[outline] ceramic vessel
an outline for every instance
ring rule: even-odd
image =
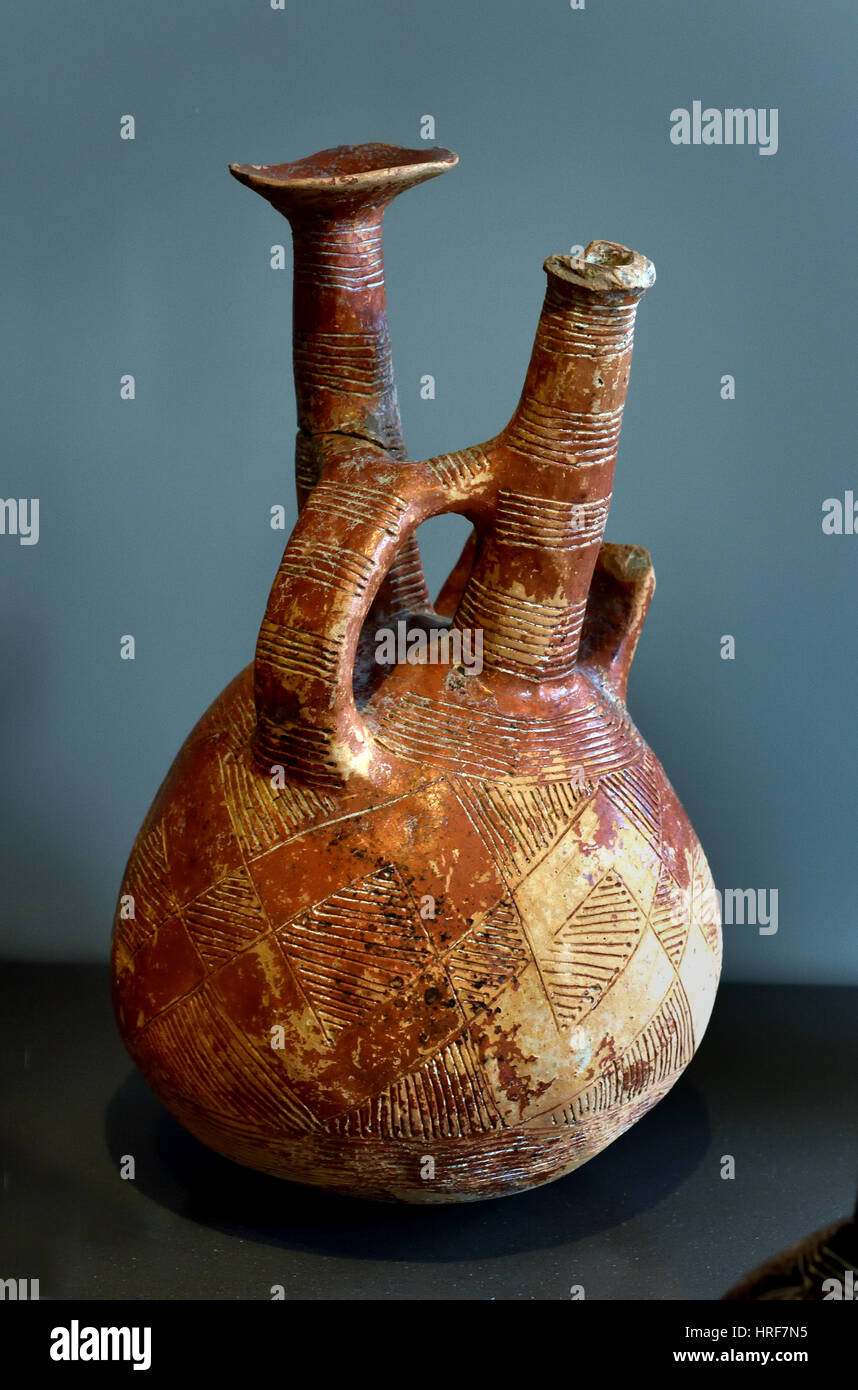
[[[833,1222],[765,1262],[724,1295],[726,1301],[858,1301],[858,1205],[851,1218]]]
[[[690,1060],[709,1019],[720,966],[719,908],[704,855],[673,788],[625,709],[626,677],[655,581],[646,550],[603,543],[639,301],[655,278],[649,260],[614,243],[593,242],[580,259],[556,254],[546,260],[547,289],[521,399],[508,425],[490,441],[421,462],[406,461],[388,341],[381,245],[382,213],[395,194],[456,164],[451,152],[372,145],[338,148],[283,166],[232,166],[233,174],[291,220],[294,245],[294,362],[299,428],[296,452],[300,512],[269,596],[252,664],[219,696],[191,733],[159,791],[131,853],[114,930],[113,967],[115,1015],[131,1055],[165,1105],[201,1140],[234,1160],[289,1179],[384,1200],[439,1202],[498,1196],[560,1177],[595,1155],[661,1099]],[[414,536],[421,521],[448,511],[466,515],[475,533],[432,609]],[[400,627],[427,662],[377,660],[380,634]]]

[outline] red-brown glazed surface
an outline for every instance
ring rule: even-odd
[[[549,257],[547,290],[521,400],[508,425],[491,441],[419,463],[406,462],[387,337],[380,239],[383,201],[456,162],[449,153],[374,146],[329,151],[289,165],[232,169],[291,219],[295,246],[294,330],[300,515],[270,593],[253,663],[216,700],[185,742],[139,834],[122,888],[113,951],[115,1013],[130,1053],[164,1103],[195,1135],[231,1158],[279,1176],[380,1199],[435,1202],[498,1196],[562,1176],[600,1151],[660,1099],[688,1063],[708,1021],[721,962],[718,902],[701,847],[661,767],[624,707],[627,674],[655,581],[646,551],[602,542],[629,374],[636,305],[655,277],[648,260],[611,243],[592,243],[582,258]],[[468,516],[476,533],[431,611],[413,533],[423,520],[449,510]],[[380,626],[402,622],[450,642],[480,633],[483,663],[379,664],[371,658]]]

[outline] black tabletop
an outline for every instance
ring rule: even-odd
[[[166,1113],[128,1060],[111,1019],[107,969],[95,966],[12,964],[0,976],[2,1115],[0,1119],[0,1277],[38,1278],[41,1299],[269,1299],[278,1284],[287,1299],[568,1299],[575,1285],[590,1299],[716,1299],[763,1259],[853,1209],[858,1178],[858,1118],[855,1039],[858,989],[725,984],[720,991],[710,1027],[694,1061],[666,1099],[604,1153],[564,1180],[519,1196],[460,1206],[407,1207],[366,1203],[284,1183],[237,1167],[200,1146]]]

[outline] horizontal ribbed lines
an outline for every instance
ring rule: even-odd
[[[487,454],[478,447],[471,447],[455,453],[443,454],[427,462],[444,487],[454,488],[466,484],[491,469],[491,463]]]
[[[556,604],[530,601],[484,585],[472,577],[466,589],[455,623],[456,627],[483,631],[483,664],[534,680],[566,675],[574,668],[581,628],[586,608],[586,598],[574,604]]]
[[[351,229],[351,234],[314,232],[312,236],[295,235],[294,276],[295,285],[318,291],[320,287],[331,287],[339,290],[356,291],[382,287],[384,283],[384,274],[381,229]]]
[[[520,405],[505,435],[505,442],[522,452],[545,461],[573,465],[590,465],[608,462],[615,458],[622,424],[622,407],[611,412],[585,413],[563,410],[555,405],[548,405],[529,395]]]
[[[303,387],[320,387],[368,396],[379,395],[393,386],[393,372],[389,340],[386,333],[319,333],[296,339],[293,348],[295,371]]]
[[[346,547],[329,545],[296,537],[288,545],[281,567],[281,572],[299,580],[307,580],[333,590],[344,592],[359,597],[364,593],[373,571],[372,563],[363,555]]]
[[[408,504],[401,498],[382,489],[364,486],[352,486],[324,479],[316,485],[305,506],[319,512],[325,512],[353,522],[370,522],[383,527],[388,535],[395,537]]]
[[[553,286],[549,286],[536,337],[536,345],[550,352],[570,356],[583,356],[597,359],[617,356],[632,347],[637,305],[615,306],[580,300],[570,303]]]
[[[398,700],[386,714],[377,734],[379,743],[402,756],[434,766],[448,767],[463,776],[482,780],[512,776],[565,781],[580,768],[588,779],[622,767],[639,758],[640,743],[626,712],[613,706],[599,708],[594,704],[551,721],[511,719],[471,709],[467,711],[427,697],[409,694]]]
[[[610,506],[611,497],[579,503],[557,501],[501,489],[498,495],[496,522],[496,542],[520,547],[559,550],[576,550],[601,540]]]
[[[398,553],[388,572],[387,579],[392,597],[395,611],[414,610],[428,606],[430,600],[416,538],[411,536]]]
[[[295,472],[298,488],[308,491],[315,487],[319,479],[321,468],[320,460],[315,443],[300,431],[296,436],[295,457]]]
[[[286,673],[331,682],[336,678],[342,640],[332,641],[322,635],[277,624],[266,618],[262,622],[256,648],[257,659],[266,662],[280,674]]]
[[[272,765],[282,765],[287,773],[296,780],[304,780],[310,788],[334,789],[341,786],[342,779],[330,754],[331,734],[328,730],[311,728],[288,721],[274,722],[261,712],[257,723],[255,740],[257,761],[261,763],[268,761]]]

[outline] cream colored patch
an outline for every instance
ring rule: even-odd
[[[580,905],[596,884],[612,867],[621,866],[623,882],[646,916],[650,910],[657,885],[660,862],[656,852],[635,827],[628,825],[616,834],[622,837],[622,844],[598,844],[597,839],[606,816],[616,819],[606,798],[597,795],[544,859],[539,862],[515,891],[514,897],[537,957],[547,952],[556,933]]]
[[[541,980],[535,970],[526,970],[513,987],[495,1001],[493,1018],[485,1028],[489,1039],[511,1033],[514,1047],[505,1050],[499,1042],[503,1065],[490,1055],[484,1059],[484,1066],[497,1107],[510,1124],[561,1106],[589,1087],[654,1018],[675,978],[672,964],[653,929],[647,926],[623,973],[581,1024],[567,1034],[553,1023]],[[511,1068],[520,1078],[528,1096],[522,1105],[518,1096],[510,1096],[509,1073]],[[583,1066],[578,1063],[590,1052]]]
[[[716,960],[699,927],[692,921],[687,942],[678,973],[687,997],[692,1016],[694,1035],[694,1048],[698,1046],[708,1023],[713,1005],[719,974]]]

